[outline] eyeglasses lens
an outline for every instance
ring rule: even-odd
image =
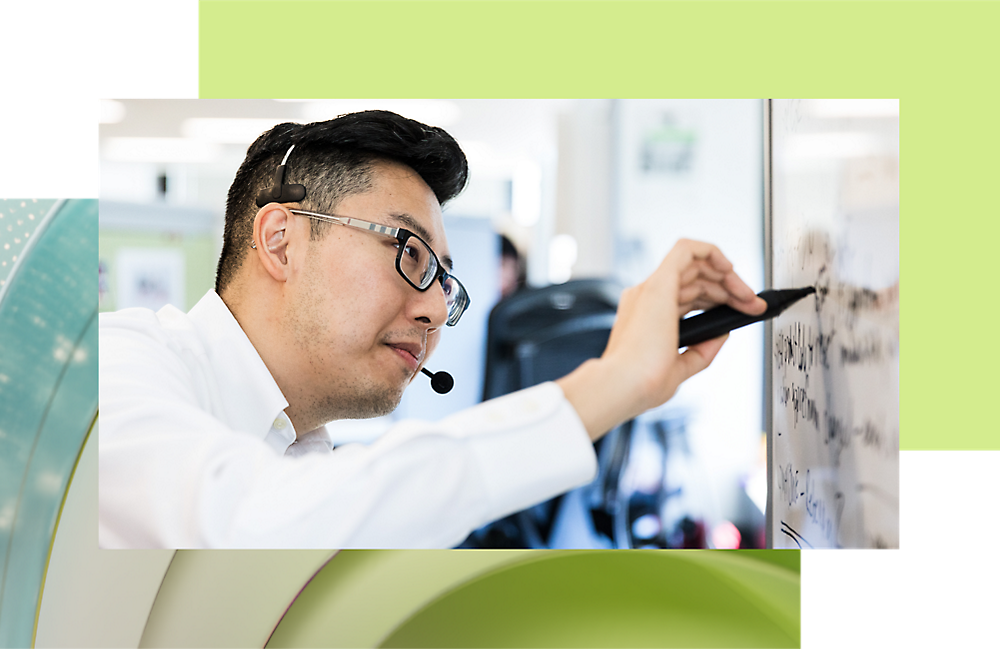
[[[446,300],[448,311],[448,324],[454,326],[465,310],[469,301],[464,289],[457,279],[447,274],[443,279],[442,284]]]
[[[416,237],[410,237],[406,242],[399,258],[399,266],[401,270],[410,281],[421,290],[428,288],[438,275],[438,263],[436,257],[423,241]],[[442,286],[448,311],[448,324],[454,326],[458,321],[467,306],[469,301],[464,289],[457,279],[446,274],[442,278]]]
[[[433,256],[423,243],[418,239],[411,237],[405,244],[399,259],[400,267],[402,271],[412,283],[421,289],[425,289],[433,280],[436,269]]]

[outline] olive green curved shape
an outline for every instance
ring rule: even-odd
[[[0,646],[31,646],[42,583],[59,512],[75,464],[96,414],[98,401],[97,292],[98,209],[96,200],[74,200],[57,203],[35,231],[0,293]]]
[[[799,573],[783,567],[731,552],[705,551],[583,551],[545,555],[485,574],[441,596],[408,618],[380,644],[384,647],[799,647]]]
[[[267,643],[266,647],[335,647],[344,648],[373,647],[404,620],[429,602],[476,577],[499,567],[528,559],[540,552],[515,550],[342,550],[327,563],[302,590],[285,612]]]

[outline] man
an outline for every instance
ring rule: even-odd
[[[526,268],[521,256],[513,242],[505,234],[501,236],[500,297],[507,298],[526,286]]]
[[[619,423],[667,401],[682,381],[708,365],[724,341],[720,338],[677,353],[677,322],[682,313],[720,303],[757,314],[766,308],[717,249],[705,243],[681,241],[646,282],[625,292],[606,352],[560,380],[488,402],[435,423],[403,421],[370,446],[346,445],[333,451],[323,424],[336,419],[372,417],[391,412],[433,351],[445,326],[456,324],[469,299],[453,275],[440,207],[464,188],[467,176],[466,158],[449,134],[390,113],[373,111],[308,125],[281,124],[252,144],[231,188],[216,286],[187,315],[170,306],[156,313],[135,308],[101,316],[100,335],[99,539],[102,547],[330,548],[335,547],[452,547],[481,525],[590,481],[597,467],[591,443]]]

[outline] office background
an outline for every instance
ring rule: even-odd
[[[483,395],[487,317],[500,298],[500,233],[512,240],[526,259],[528,286],[541,287],[583,278],[604,278],[626,286],[643,281],[680,237],[708,240],[719,245],[751,287],[763,290],[763,120],[761,100],[318,100],[104,100],[101,105],[101,310],[140,306],[156,309],[168,302],[189,309],[213,285],[228,188],[250,142],[281,121],[312,122],[359,110],[387,109],[450,131],[470,159],[470,184],[444,211],[450,251],[473,302],[460,327],[447,330],[428,367],[450,371],[457,387],[446,396],[434,394],[425,380],[414,381],[396,412],[377,420],[335,422],[330,427],[336,443],[372,441],[396,421],[409,418],[438,419],[479,402]],[[684,429],[673,435],[671,453],[655,446],[655,432],[635,431],[625,481],[635,483],[661,480],[688,493],[684,507],[707,527],[702,547],[763,547],[764,470],[763,461],[763,326],[736,331],[712,367],[683,386],[667,407],[643,417]],[[560,531],[559,547],[605,547],[584,532]]]

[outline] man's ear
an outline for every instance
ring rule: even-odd
[[[268,274],[277,281],[285,281],[289,275],[287,252],[289,236],[287,231],[291,215],[285,207],[276,203],[269,203],[260,209],[255,217],[254,228],[254,242],[258,259]]]

